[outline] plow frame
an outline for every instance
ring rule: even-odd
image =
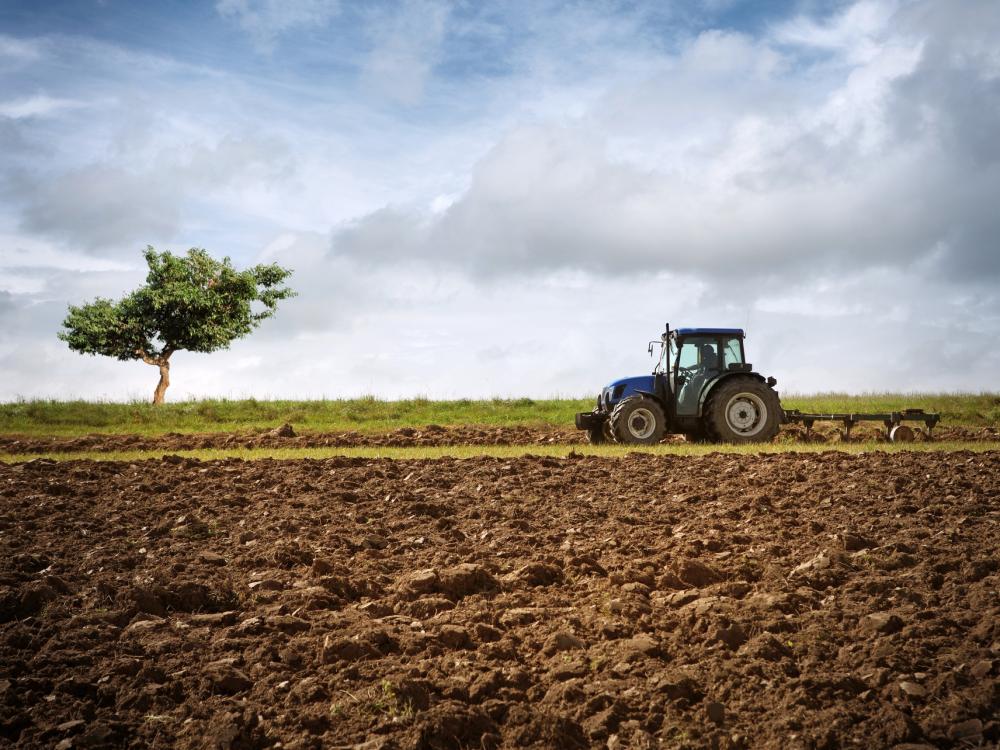
[[[849,441],[852,427],[861,422],[882,421],[886,429],[886,438],[894,442],[898,441],[894,429],[906,422],[923,422],[926,439],[931,441],[933,428],[940,422],[940,414],[927,412],[920,409],[907,409],[900,411],[884,413],[840,413],[820,414],[804,413],[795,409],[784,409],[783,413],[785,422],[799,422],[805,427],[807,439],[811,434],[811,429],[816,421],[828,421],[841,422],[844,426],[844,440]]]

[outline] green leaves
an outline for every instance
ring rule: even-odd
[[[236,270],[228,257],[216,261],[203,249],[192,249],[183,257],[149,248],[143,253],[149,269],[145,284],[117,302],[102,297],[80,306],[71,306],[59,336],[76,352],[111,356],[122,360],[139,359],[167,359],[172,352],[180,349],[206,353],[226,348],[236,339],[246,336],[276,311],[279,302],[296,294],[282,284],[292,272],[275,264],[255,266],[243,271]],[[254,303],[263,303],[264,310],[255,312]]]
[[[61,339],[67,342],[72,350],[82,353],[109,356],[124,360],[139,358],[137,351],[147,348],[148,336],[142,325],[141,320],[130,314],[130,298],[115,303],[108,299],[98,298],[93,302],[80,306],[71,306],[63,325],[66,330],[58,334]]]

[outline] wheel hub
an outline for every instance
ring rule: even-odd
[[[767,408],[762,399],[754,393],[740,393],[732,397],[726,407],[726,419],[730,427],[736,432],[742,435],[749,436],[754,435],[762,429],[767,417]]]
[[[645,439],[649,437],[653,434],[655,427],[655,419],[652,413],[648,409],[642,408],[638,408],[628,416],[627,425],[630,434],[637,439]]]

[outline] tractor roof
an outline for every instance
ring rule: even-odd
[[[700,335],[719,335],[744,337],[744,330],[733,328],[680,328],[675,330],[679,336]]]

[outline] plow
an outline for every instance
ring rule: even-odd
[[[917,409],[880,413],[807,413],[781,407],[776,378],[758,373],[746,360],[744,329],[732,328],[681,328],[672,330],[668,324],[659,340],[649,342],[648,351],[652,357],[657,346],[660,350],[653,374],[616,380],[603,388],[593,411],[575,414],[575,426],[587,432],[590,443],[655,444],[667,434],[680,434],[695,442],[759,443],[772,441],[783,424],[802,424],[808,440],[816,422],[838,422],[844,426],[843,438],[850,441],[851,429],[861,422],[882,422],[886,439],[895,442],[913,442],[917,433],[907,422],[923,428],[925,439],[930,440],[941,415]]]
[[[882,422],[885,428],[885,438],[892,442],[912,442],[915,438],[915,430],[904,422],[922,423],[925,439],[932,440],[932,430],[940,422],[940,414],[927,412],[921,409],[906,409],[901,411],[884,413],[839,413],[821,414],[805,413],[792,409],[783,409],[784,423],[799,423],[803,425],[808,440],[815,422],[840,422],[843,426],[845,440],[850,440],[852,427],[863,422]]]

